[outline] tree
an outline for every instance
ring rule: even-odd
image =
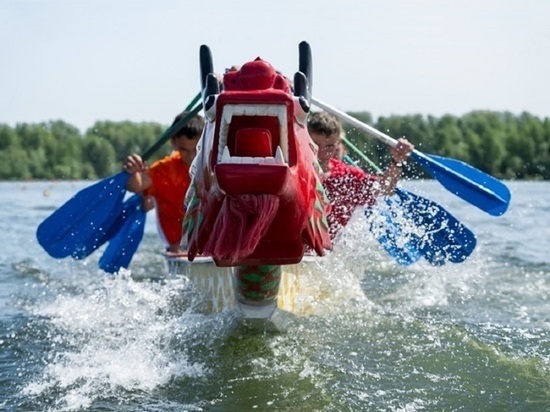
[[[20,147],[11,146],[4,150],[0,151],[0,179],[11,180],[25,180],[34,178],[28,167],[28,160],[27,153]]]
[[[84,162],[88,163],[93,166],[94,174],[93,178],[99,178],[114,174],[115,170],[119,171],[120,167],[115,160],[115,150],[109,141],[93,136],[91,137],[87,137],[84,142],[83,157]]]
[[[4,150],[10,147],[15,146],[19,146],[19,138],[15,131],[9,126],[4,124],[0,124],[0,150]]]

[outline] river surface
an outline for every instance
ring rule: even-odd
[[[154,213],[148,216],[145,236],[129,270],[116,277],[108,276],[97,267],[103,248],[83,260],[54,260],[36,242],[36,226],[87,182],[0,182],[0,410],[11,411],[496,411],[550,411],[550,182],[509,182],[513,199],[505,216],[492,217],[448,193],[436,182],[407,182],[406,189],[441,203],[477,235],[477,250],[463,263],[434,267],[422,260],[408,267],[398,266],[373,239],[361,217],[357,217],[339,244],[317,269],[326,282],[309,285],[315,294],[298,298],[309,302],[310,313],[293,317],[284,331],[277,333],[247,329],[233,312],[205,313],[193,288],[181,279],[164,279],[166,271],[156,231]],[[299,282],[305,285],[313,280],[301,278]]]

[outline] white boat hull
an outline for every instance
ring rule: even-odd
[[[238,310],[245,319],[271,319],[278,311],[282,311],[295,313],[297,308],[297,295],[299,287],[299,279],[314,268],[317,258],[307,257],[298,264],[283,266],[276,300],[271,300],[256,302],[242,302],[237,299],[238,294],[235,289],[237,287],[235,277],[233,273],[234,267],[217,267],[210,257],[197,257],[193,262],[189,262],[186,257],[176,257],[166,256],[169,276],[186,276],[197,289],[207,297],[207,310],[213,312],[220,312],[226,310]]]

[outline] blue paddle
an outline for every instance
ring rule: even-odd
[[[476,245],[476,238],[473,233],[440,205],[435,202],[395,187],[395,196],[385,198],[387,208],[366,209],[365,213],[370,221],[370,229],[379,242],[398,264],[406,266],[411,264],[423,257],[433,265],[441,265],[449,261],[456,263],[464,261],[473,251]],[[357,156],[367,163],[375,172],[380,173],[380,169],[372,161],[347,139],[343,137],[344,144]],[[348,163],[355,163],[348,155],[343,159]]]
[[[114,234],[111,237],[108,245],[99,261],[99,267],[109,273],[117,273],[122,267],[127,268],[143,237],[146,218],[146,214],[142,209],[141,205],[143,200],[141,196],[136,194],[124,202],[123,208],[117,220],[118,224]]]
[[[111,229],[123,209],[123,202],[126,192],[126,183],[130,175],[126,172],[121,172],[116,175],[102,180],[80,191],[55,211],[38,226],[36,234],[39,243],[49,255],[55,258],[63,258],[69,256],[79,259],[86,257],[109,239],[109,235],[114,235],[115,231]],[[172,136],[177,135],[186,123],[202,109],[201,103],[179,121],[164,132],[156,143],[149,148],[142,156],[145,161]]]
[[[500,181],[464,162],[439,156],[424,154],[415,149],[410,156],[421,165],[448,190],[469,203],[494,216],[502,215],[507,210],[511,197],[509,189]],[[364,131],[372,136],[393,147],[397,144],[396,140],[350,116],[346,113],[316,99],[312,98],[314,104],[346,121],[353,126]]]

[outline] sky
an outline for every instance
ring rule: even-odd
[[[0,0],[0,122],[12,125],[57,120],[66,121],[83,131],[99,120],[170,123],[199,91],[199,48],[204,43],[212,50],[215,71],[262,57],[291,78],[298,67],[298,44],[305,39],[311,45],[313,58],[313,93],[316,98],[346,111],[367,111],[376,116],[417,114],[439,116],[446,114],[462,115],[473,110],[508,111],[518,115],[524,111],[543,118],[550,117],[550,1],[546,0],[324,0],[201,0]]]

